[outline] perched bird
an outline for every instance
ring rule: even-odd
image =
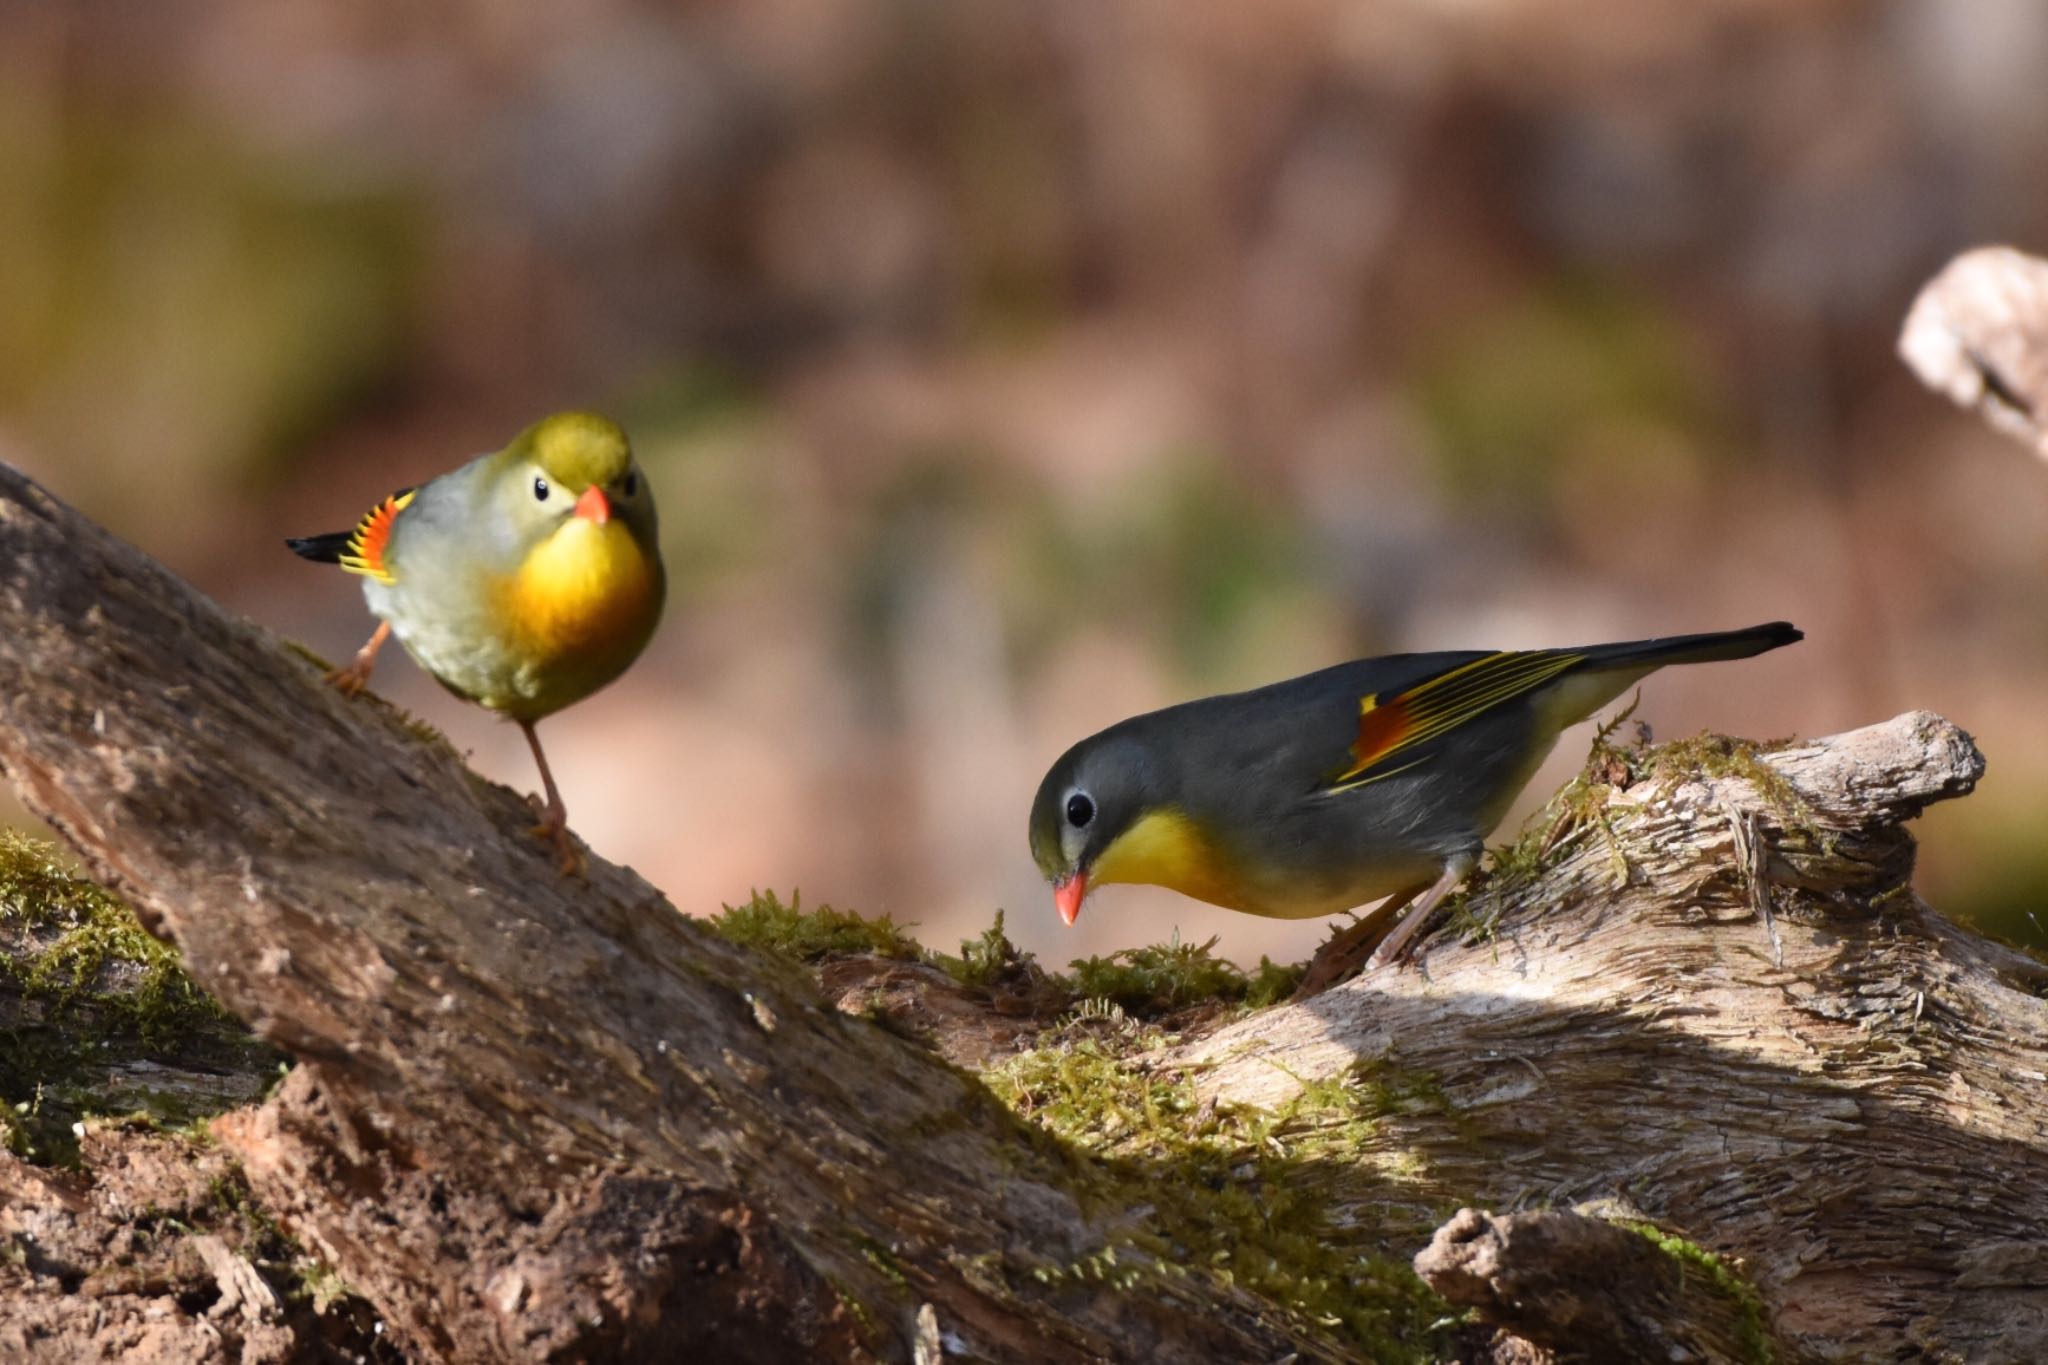
[[[363,576],[366,602],[381,624],[351,662],[327,678],[350,697],[368,685],[378,651],[393,632],[422,668],[452,692],[512,718],[523,730],[540,770],[545,796],[535,834],[552,842],[565,873],[583,866],[567,832],[566,810],[534,730],[537,721],[589,695],[617,678],[643,650],[656,628],[666,592],[654,499],[621,427],[601,415],[574,411],[552,414],[524,430],[501,451],[478,457],[452,472],[384,499],[351,531],[286,541],[295,554]]]
[[[1248,692],[1194,701],[1128,719],[1074,745],[1054,763],[1037,791],[1030,818],[1029,843],[1065,923],[1074,923],[1091,888],[1107,883],[1151,883],[1233,910],[1283,919],[1327,916],[1388,896],[1388,904],[1324,948],[1304,989],[1333,980],[1400,907],[1415,901],[1405,920],[1382,941],[1369,966],[1397,960],[1430,913],[1475,868],[1489,834],[1565,730],[1664,665],[1746,658],[1802,639],[1802,632],[1781,621],[1743,630],[1552,650],[1393,655],[1347,663]]]

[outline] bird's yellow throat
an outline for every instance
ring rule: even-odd
[[[1236,899],[1237,878],[1233,876],[1215,845],[1189,816],[1174,806],[1148,810],[1097,856],[1089,873],[1091,883],[1139,883],[1160,885],[1211,903],[1229,905]]]
[[[507,584],[506,608],[531,653],[545,657],[585,651],[601,651],[644,638],[659,605],[653,565],[623,522],[614,518],[601,524],[580,516],[571,518],[534,548]]]

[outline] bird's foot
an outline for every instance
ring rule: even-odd
[[[371,677],[378,651],[390,636],[393,629],[388,621],[382,621],[365,645],[357,651],[349,664],[331,671],[325,675],[325,681],[339,690],[345,697],[353,699],[366,689]]]
[[[1401,913],[1421,891],[1417,888],[1397,893],[1361,915],[1323,945],[1311,960],[1291,1000],[1297,1003],[1318,994],[1365,967],[1378,966],[1376,957],[1369,961],[1366,955],[1388,938],[1390,928],[1401,922]]]
[[[1386,966],[1403,967],[1411,963],[1422,936],[1417,934],[1408,937],[1402,942],[1394,942],[1391,937],[1379,944],[1365,962],[1363,970],[1372,971]]]
[[[528,802],[539,817],[539,821],[528,829],[529,836],[552,845],[558,870],[563,876],[587,877],[587,856],[576,844],[567,826],[565,809],[551,805],[537,796],[528,796]]]
[[[373,670],[373,660],[358,655],[350,664],[336,668],[324,675],[324,681],[335,688],[345,697],[353,699],[359,695],[367,688]]]
[[[1319,994],[1358,971],[1373,944],[1378,924],[1367,921],[1361,921],[1341,932],[1323,945],[1311,959],[1291,999],[1298,1003]]]

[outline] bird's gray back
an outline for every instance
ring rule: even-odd
[[[1289,894],[1301,895],[1303,877],[1322,883],[1313,893],[1332,902],[1323,914],[1433,877],[1445,857],[1476,849],[1499,816],[1499,794],[1529,763],[1533,724],[1529,706],[1518,702],[1494,708],[1417,752],[1417,764],[1344,790],[1332,783],[1350,764],[1364,697],[1391,695],[1486,653],[1474,653],[1392,656],[1345,664],[1257,690],[1186,703],[1125,722],[1155,753],[1172,755],[1170,777],[1187,809],[1234,846],[1229,851],[1256,876],[1266,868],[1286,877]],[[1375,868],[1374,881],[1358,880],[1365,867]]]

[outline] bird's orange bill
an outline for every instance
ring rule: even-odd
[[[1076,921],[1088,890],[1088,877],[1086,873],[1077,872],[1066,879],[1055,884],[1054,897],[1057,910],[1064,923],[1070,928]]]
[[[580,496],[575,506],[575,514],[600,526],[605,525],[610,518],[611,510],[609,502],[601,487],[593,484]]]
[[[413,500],[415,489],[405,489],[388,497],[366,514],[349,537],[346,548],[337,561],[344,570],[390,583],[395,580],[383,561],[396,518]]]
[[[1408,764],[1395,764],[1393,760],[1505,703],[1528,694],[1585,661],[1586,655],[1562,651],[1503,651],[1465,663],[1389,697],[1374,693],[1361,699],[1359,733],[1350,750],[1350,764],[1330,779],[1330,790],[1344,790],[1402,771]]]

